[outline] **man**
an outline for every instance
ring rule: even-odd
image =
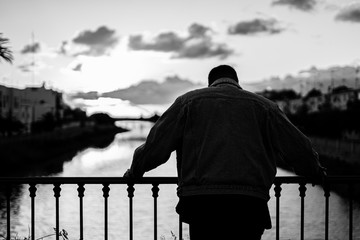
[[[318,162],[318,155],[313,149],[310,142],[297,128],[292,125],[276,104],[262,97],[244,90],[239,85],[236,71],[228,65],[221,65],[211,70],[208,77],[209,87],[192,91],[178,97],[171,107],[165,112],[152,128],[145,143],[135,150],[131,167],[123,176],[135,178],[142,177],[144,173],[166,162],[169,158],[172,151],[176,151],[177,155],[178,187],[178,195],[180,199],[176,209],[184,222],[189,223],[191,240],[204,239],[260,239],[265,229],[271,229],[271,221],[267,205],[270,189],[276,174],[277,161],[283,161],[292,166],[297,174],[308,176],[321,176],[322,169]]]

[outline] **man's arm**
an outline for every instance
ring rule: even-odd
[[[273,113],[272,124],[273,129],[272,133],[274,138],[275,145],[283,161],[290,165],[294,170],[296,174],[306,176],[323,177],[325,173],[323,168],[320,164],[318,160],[319,158],[318,154],[314,149],[312,145],[310,140],[299,130],[292,124],[286,116],[281,110],[277,108]]]
[[[171,154],[177,147],[181,141],[184,122],[184,115],[180,97],[165,111],[165,112],[157,121],[150,131],[145,143],[140,146],[135,150],[131,167],[125,174],[124,177],[142,177],[144,173],[166,162],[169,158]]]

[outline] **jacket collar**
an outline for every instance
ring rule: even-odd
[[[216,80],[210,85],[210,87],[214,87],[219,85],[222,84],[227,84],[235,86],[238,88],[242,89],[238,83],[234,80],[230,78],[220,78]]]

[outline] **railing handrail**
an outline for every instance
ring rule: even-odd
[[[87,184],[126,184],[130,183],[135,184],[177,184],[177,177],[144,177],[140,178],[132,179],[121,177],[0,177],[0,184],[4,183],[27,184],[33,183],[34,184],[55,184],[53,183],[62,184],[76,184],[80,183]]]
[[[53,183],[62,184],[76,184],[80,183],[87,184],[126,184],[130,183],[135,184],[178,184],[178,177],[144,177],[140,178],[132,179],[121,177],[0,177],[0,184],[8,183],[21,184],[55,184]],[[298,183],[311,184],[319,184],[321,180],[302,176],[277,176],[274,181],[274,184],[280,183],[281,184],[294,184]],[[327,176],[324,178],[324,182],[329,183],[360,183],[360,175],[354,175],[352,176]]]

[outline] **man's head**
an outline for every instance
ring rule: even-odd
[[[234,80],[238,83],[238,79],[236,71],[231,66],[227,65],[221,65],[214,68],[209,72],[208,79],[208,84],[209,86],[215,81],[220,78],[229,78]]]

